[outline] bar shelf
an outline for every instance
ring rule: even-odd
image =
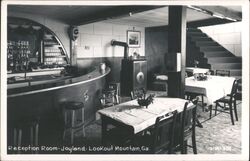
[[[59,71],[65,70],[65,66],[69,66],[69,59],[65,49],[63,45],[55,33],[45,26],[43,25],[28,19],[18,18],[12,17],[8,19],[8,29],[10,34],[8,34],[7,57],[7,70],[8,78],[17,76],[22,75],[26,76],[29,75],[42,75],[46,74],[45,69],[51,70],[55,70],[57,74],[61,72]],[[24,24],[28,24],[29,30],[27,28],[23,28]],[[13,25],[18,26],[13,29]],[[35,74],[30,74],[33,72]]]

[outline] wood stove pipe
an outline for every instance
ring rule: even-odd
[[[125,42],[118,41],[114,40],[111,40],[111,45],[114,46],[123,46],[124,48],[124,59],[128,59],[128,44]]]

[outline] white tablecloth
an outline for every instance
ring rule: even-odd
[[[134,100],[127,102],[114,106],[97,111],[101,114],[111,118],[115,120],[131,126],[134,128],[134,133],[137,133],[141,131],[154,124],[157,117],[159,116],[167,113],[176,110],[179,112],[183,111],[183,110],[186,100],[178,98],[156,98],[158,97],[154,98],[154,102],[148,106],[148,108],[144,107],[140,107],[137,102],[137,100]],[[192,103],[191,102],[188,106],[192,105]]]
[[[200,81],[194,80],[194,76],[186,78],[185,83],[185,91],[188,92],[192,92],[205,95],[207,97],[207,101],[208,105],[215,103],[213,102],[220,98],[227,95],[228,94],[230,94],[232,87],[233,83],[235,79],[234,77],[213,76],[209,76],[207,81]]]
[[[209,69],[203,68],[187,67],[186,66],[186,71],[189,72],[194,73],[192,74],[197,73],[205,73],[209,72]]]

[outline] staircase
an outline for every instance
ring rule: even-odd
[[[223,70],[230,70],[230,76],[235,77],[238,79],[241,79],[242,73],[242,59],[241,57],[237,57],[214,40],[206,34],[201,31],[200,29],[194,28],[188,28],[187,31],[187,55],[186,66],[194,66],[194,60],[198,60],[200,62],[199,63],[198,67],[209,68],[213,72],[218,69]],[[239,91],[239,97],[241,97],[241,91]],[[240,82],[240,88],[238,89],[241,89],[241,84]]]

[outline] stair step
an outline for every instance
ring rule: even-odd
[[[202,32],[200,29],[196,28],[187,28],[187,32]]]
[[[205,57],[207,58],[214,57],[230,57],[234,56],[230,53],[226,51],[205,51],[203,52]]]
[[[215,73],[215,70],[230,70],[230,75],[231,77],[235,77],[236,79],[240,79],[242,76],[242,69],[210,69],[213,70]]]
[[[237,78],[241,78],[242,74],[242,59],[241,57],[237,57],[223,47],[221,45],[199,29],[195,28],[189,28],[187,31],[188,50],[190,55],[196,55],[200,62],[199,66],[207,68],[209,68],[212,70],[217,70],[215,69],[224,70],[230,70],[230,75],[233,77]]]
[[[242,69],[234,69],[222,68],[219,68],[215,69],[210,69],[214,71],[217,70],[230,70],[230,76],[237,78],[241,78],[242,74]]]
[[[205,51],[226,51],[224,47],[217,45],[215,46],[204,46],[200,47],[200,51],[204,52]]]
[[[205,46],[214,46],[218,45],[218,43],[214,41],[198,41],[200,42],[196,42],[196,46],[200,47]]]
[[[211,69],[224,69],[228,70],[233,69],[242,69],[242,64],[240,63],[213,63],[215,64],[211,64]]]
[[[240,69],[230,69],[230,75],[233,76],[242,76],[242,70]]]
[[[205,37],[207,37],[207,34],[200,32],[187,32],[187,36],[192,36],[190,37],[194,36]]]
[[[203,37],[197,36],[193,36],[192,35],[191,40],[196,42],[201,41],[211,41],[213,40],[209,37]]]
[[[209,57],[207,62],[210,63],[241,63],[242,62],[242,58],[240,57]]]

